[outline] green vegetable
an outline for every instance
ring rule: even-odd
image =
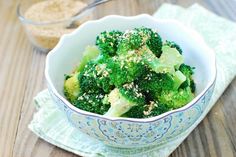
[[[184,89],[174,90],[169,90],[163,91],[158,95],[158,99],[161,104],[165,104],[171,109],[176,109],[181,107],[185,105],[189,102],[194,98],[194,94],[192,93],[190,88],[188,87]]]
[[[165,44],[166,45],[172,48],[174,48],[181,54],[182,54],[182,50],[179,45],[172,41],[166,41]]]
[[[142,27],[140,28],[136,28],[132,30],[128,31],[126,31],[120,39],[118,46],[118,50],[117,52],[118,54],[122,54],[127,52],[131,50],[137,50],[142,47],[142,46],[147,45],[152,52],[158,57],[161,55],[162,41],[162,40],[158,33],[149,28]]]
[[[106,70],[106,64],[99,64],[95,61],[91,61],[87,63],[85,67],[78,76],[81,90],[82,93],[99,93],[103,90],[105,92],[110,92],[111,88],[112,90],[112,85],[110,84],[109,71]]]
[[[110,74],[111,83],[118,87],[124,84],[125,83],[131,82],[143,74],[145,70],[145,66],[140,63],[137,62],[137,58],[134,56],[129,57],[125,56],[127,57],[114,57],[109,60],[107,60],[107,68],[111,71]]]
[[[132,82],[133,83],[126,84],[119,88],[114,88],[116,89],[112,90],[108,97],[108,101],[109,101],[111,105],[108,111],[105,115],[108,116],[114,117],[118,117],[124,114],[132,108],[132,107],[137,106],[142,106],[145,102],[145,98],[143,94],[140,91],[137,85],[136,85]]]
[[[96,43],[97,47],[98,46],[101,51],[101,54],[105,56],[112,56],[116,55],[117,48],[118,42],[118,40],[123,33],[119,31],[111,31],[109,32],[105,31],[99,34],[101,35],[97,36]]]
[[[170,111],[170,108],[165,104],[161,104],[156,101],[150,101],[148,104],[140,106],[136,106],[132,108],[126,113],[123,115],[124,117],[141,118],[147,118],[159,115],[168,111]]]
[[[146,40],[146,44],[153,53],[158,57],[160,57],[160,56],[162,52],[162,40],[159,34],[155,31],[149,28],[142,27],[140,28],[136,28],[137,31],[141,34],[144,34],[142,35],[144,40],[146,39],[144,38],[148,38]]]
[[[79,72],[84,69],[85,65],[91,60],[95,58],[99,55],[99,51],[97,47],[95,46],[87,46],[84,52],[83,53],[83,58],[82,58],[80,63],[76,70],[77,71]]]
[[[180,71],[186,76],[186,80],[181,86],[181,88],[185,88],[189,86],[190,86],[192,92],[194,93],[196,88],[195,85],[194,81],[193,80],[192,76],[194,73],[194,68],[190,66],[185,64],[181,64],[180,68],[179,66],[179,71]]]
[[[137,84],[138,84],[140,88],[145,94],[149,99],[149,100],[153,100],[157,97],[155,96],[160,94],[159,93],[163,90],[171,90],[173,87],[175,83],[171,75],[172,74],[166,73],[156,73],[152,71],[148,71],[148,72],[137,80]]]
[[[146,118],[156,116],[168,111],[179,108],[190,102],[194,98],[194,94],[196,86],[193,78],[194,70],[191,66],[184,64],[184,59],[182,55],[182,50],[176,43],[169,41],[162,43],[162,39],[157,32],[149,28],[142,27],[123,32],[117,31],[103,32],[99,34],[96,40],[96,45],[99,47],[93,46],[87,47],[84,53],[83,59],[74,74],[66,75],[64,87],[64,92],[67,99],[77,107],[83,110],[112,117]]]
[[[174,83],[173,88],[174,90],[179,88],[181,85],[181,84],[185,82],[186,78],[186,77],[181,71],[177,71],[172,75],[173,77]]]
[[[147,46],[143,46],[139,51],[138,54],[142,57],[142,61],[151,69],[157,73],[169,73],[167,72],[174,74],[175,72],[175,68],[179,68],[179,67],[183,62],[183,56],[179,54],[177,50],[168,46],[163,46],[162,49],[163,53],[161,54],[160,58],[157,58],[150,50]]]
[[[150,101],[150,103],[149,104],[145,106],[144,114],[144,118],[147,118],[159,115],[166,112],[170,111],[171,109],[168,105],[159,103],[158,101]]]
[[[100,114],[105,114],[108,110],[110,106],[109,104],[103,103],[103,99],[105,98],[105,93],[102,93],[102,92],[98,94],[96,93],[80,93],[77,100],[75,102],[75,106],[79,108],[80,109],[90,112]]]
[[[78,75],[80,74],[76,73],[71,76],[67,76],[67,78],[64,83],[64,93],[66,97],[67,97],[69,101],[74,102],[78,96],[80,91],[80,85],[78,79]]]

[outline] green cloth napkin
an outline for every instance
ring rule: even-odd
[[[91,139],[74,128],[69,124],[64,114],[56,108],[51,99],[47,90],[42,91],[35,97],[34,101],[37,111],[34,115],[33,119],[29,125],[29,129],[41,138],[48,142],[61,148],[82,156],[105,156],[109,157],[124,156],[133,156],[164,157],[170,155],[202,120],[223,92],[228,85],[236,75],[236,36],[235,38],[236,30],[236,24],[213,14],[202,7],[196,4],[187,9],[182,8],[178,6],[168,4],[164,4],[160,8],[153,16],[160,19],[175,19],[197,31],[201,34],[209,46],[215,51],[217,60],[217,68],[218,72],[217,76],[215,89],[211,100],[205,111],[195,124],[185,132],[183,132],[180,136],[170,143],[163,144],[162,146],[153,146],[142,148],[125,149],[119,148],[109,147],[98,141]]]

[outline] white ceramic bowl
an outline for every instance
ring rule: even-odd
[[[215,57],[213,52],[207,46],[199,35],[194,31],[173,20],[159,20],[148,15],[140,15],[131,17],[115,16],[114,15],[105,17],[99,20],[90,21],[80,26],[77,30],[70,34],[63,36],[58,45],[47,55],[45,73],[49,91],[55,103],[66,115],[69,121],[75,127],[86,134],[96,139],[100,140],[109,145],[119,147],[139,147],[158,144],[169,141],[171,140],[190,127],[201,115],[207,106],[213,91],[216,75]],[[107,30],[124,30],[142,26],[157,29],[162,38],[174,41],[181,46],[186,63],[196,68],[195,70],[194,79],[196,82],[196,97],[189,103],[185,106],[176,110],[170,111],[158,116],[146,119],[118,118],[113,118],[87,112],[74,107],[69,101],[67,101],[63,93],[64,74],[70,74],[82,57],[82,52],[86,46],[95,44],[96,36],[101,32]]]

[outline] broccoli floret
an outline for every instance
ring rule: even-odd
[[[131,50],[136,50],[145,45],[147,45],[152,52],[158,57],[160,56],[162,51],[161,52],[162,44],[162,40],[158,33],[149,28],[142,27],[140,28],[136,28],[132,30],[126,31],[120,39],[118,45],[118,54],[123,54]]]
[[[157,100],[158,95],[160,94],[162,90],[177,90],[181,84],[185,81],[185,77],[182,73],[178,71],[173,74],[167,73],[156,73],[152,71],[148,71],[148,72],[137,80],[137,82],[142,90],[145,94],[149,101],[150,100]]]
[[[184,59],[182,55],[178,53],[178,51],[174,48],[169,47],[171,46],[163,46],[162,48],[162,52],[163,50],[161,57],[160,55],[160,59],[159,59],[161,63],[167,66],[171,67],[175,69],[178,69],[180,66],[184,61]]]
[[[101,51],[102,55],[108,56],[112,56],[116,55],[117,48],[118,42],[118,40],[123,33],[119,31],[111,31],[109,32],[105,31],[99,34],[101,35],[97,36],[96,43],[97,47],[98,46]]]
[[[160,57],[160,58],[155,57],[151,51],[146,47],[143,47],[139,52],[139,53],[142,57],[143,61],[149,68],[157,73],[168,73],[172,74],[174,82],[174,86],[173,87],[174,89],[178,89],[179,87],[186,79],[185,75],[183,75],[181,71],[175,71],[176,68],[180,68],[179,67],[183,62],[183,56],[178,53],[177,50],[168,46],[163,46],[162,50],[163,52]]]
[[[80,74],[76,73],[71,76],[67,76],[67,77],[64,83],[64,94],[69,101],[73,103],[77,98],[79,94],[80,90],[80,86],[78,78],[78,75]]]
[[[142,28],[138,28],[134,29],[137,30],[141,35],[144,41],[145,39],[146,41],[146,43],[150,50],[158,57],[160,57],[160,56],[162,52],[162,40],[159,34],[155,31],[149,28],[141,27]]]
[[[176,48],[177,52],[178,51],[181,55],[183,51],[182,50],[179,45],[172,41],[166,41],[164,45],[166,45],[172,48]]]
[[[82,58],[80,63],[78,67],[76,69],[77,72],[79,72],[84,69],[85,65],[91,60],[96,58],[99,54],[100,53],[97,47],[95,46],[87,46],[84,52],[83,53],[83,58]]]
[[[194,97],[194,95],[189,87],[186,88],[177,90],[167,90],[163,91],[159,94],[158,99],[161,104],[165,104],[171,109],[176,109],[181,107],[185,105],[191,101]]]
[[[78,75],[81,91],[83,93],[87,93],[85,92],[92,93],[96,93],[100,92],[101,89],[98,86],[96,81],[96,77],[95,70],[96,64],[93,62],[88,62],[85,67],[80,73],[79,76]]]
[[[80,109],[90,112],[100,114],[102,115],[106,113],[108,110],[110,106],[109,104],[105,103],[103,103],[103,99],[105,98],[105,93],[101,92],[99,94],[95,93],[80,93],[77,100],[75,102],[75,106]]]
[[[144,118],[144,113],[143,112],[145,109],[145,105],[140,105],[132,107],[129,111],[122,115],[122,117],[137,118]]]
[[[159,115],[166,112],[171,110],[169,106],[168,108],[168,105],[164,104],[161,104],[157,101],[150,101],[149,104],[144,106],[145,108],[143,112],[144,114],[144,118],[147,118]]]
[[[189,86],[190,86],[192,92],[194,93],[196,88],[195,85],[194,81],[193,80],[192,76],[194,73],[194,67],[188,66],[190,65],[182,64],[181,65],[179,68],[179,72],[180,70],[186,77],[186,81],[179,87],[181,88],[185,88]]]
[[[109,77],[111,81],[111,84],[113,84],[117,87],[119,87],[125,83],[131,82],[141,75],[142,75],[143,72],[145,72],[145,66],[140,63],[138,63],[138,59],[137,56],[127,56],[129,55],[121,57],[122,56],[115,56],[111,58],[106,60],[107,68],[110,73],[109,72]]]
[[[131,50],[135,50],[140,48],[143,44],[143,40],[139,33],[137,32],[139,31],[133,30],[128,30],[130,31],[126,31],[121,37],[118,42],[118,46],[117,53],[119,55],[126,53]]]
[[[105,115],[108,116],[115,117],[119,117],[127,112],[132,108],[135,106],[143,106],[141,105],[145,104],[145,98],[143,94],[140,91],[137,85],[136,85],[132,82],[133,83],[125,84],[119,88],[114,88],[116,89],[112,90],[108,97],[108,101],[110,102],[110,107],[108,111]]]
[[[195,84],[192,77],[193,73],[193,68],[183,63],[184,59],[182,55],[182,51],[176,43],[167,41],[163,44],[161,39],[158,33],[149,28],[140,27],[123,33],[119,31],[103,32],[97,37],[96,44],[99,50],[95,47],[91,47],[86,50],[81,63],[77,69],[76,74],[71,76],[67,76],[64,89],[66,97],[77,107],[83,110],[112,117],[146,118],[156,116],[163,113],[183,106],[192,100],[194,96]]]
[[[83,93],[87,92],[88,93],[100,93],[101,91],[102,90],[108,93],[112,89],[112,85],[110,83],[109,73],[106,69],[106,65],[104,64],[98,64],[98,63],[94,61],[90,61],[90,62],[86,64],[85,68],[83,69],[79,75],[79,79],[81,91]]]
[[[144,92],[148,99],[149,98],[151,100],[155,99],[156,95],[160,95],[158,94],[163,90],[170,90],[172,89],[174,85],[174,81],[171,75],[172,74],[166,73],[157,73],[152,71],[148,71],[146,74],[141,76],[137,81],[137,83],[142,91]]]
[[[174,74],[175,70],[175,68],[179,68],[179,67],[183,62],[184,61],[183,56],[179,54],[177,50],[168,46],[163,46],[162,49],[163,53],[161,54],[160,58],[157,58],[150,50],[147,46],[143,46],[137,53],[142,57],[142,60],[149,68],[158,73],[166,73],[168,72]]]
[[[137,106],[136,106],[132,108],[126,113],[123,115],[124,117],[137,118],[148,118],[156,116],[171,110],[166,104],[161,104],[157,102],[159,101],[150,101],[147,105]]]
[[[195,68],[185,64],[181,64],[179,68],[180,71],[188,78],[190,78],[194,73],[193,69],[194,71],[194,69]]]

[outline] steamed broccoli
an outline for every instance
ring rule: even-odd
[[[101,35],[98,35],[96,40],[96,44],[99,48],[101,51],[102,55],[108,56],[112,56],[116,55],[118,40],[123,33],[119,31],[111,31],[109,32],[105,31],[101,33],[99,34]]]
[[[172,75],[174,82],[175,82],[173,86],[173,90],[179,89],[178,88],[186,81],[186,77],[182,72],[178,70],[179,71],[177,71]]]
[[[131,82],[142,74],[145,70],[145,66],[139,63],[138,62],[138,58],[137,58],[134,53],[133,55],[121,56],[117,56],[106,58],[108,57],[102,57],[99,59],[98,60],[99,64],[105,65],[105,69],[108,73],[106,74],[109,75],[110,83],[112,85],[116,85],[114,86],[118,87],[124,84],[124,83]]]
[[[110,78],[111,76],[111,80],[117,87],[125,83],[131,82],[137,78],[138,77],[142,75],[145,71],[145,66],[140,63],[136,63],[136,58],[134,57],[132,58],[123,58],[125,59],[119,58],[113,58],[116,60],[115,63],[117,65],[112,64],[110,68],[112,69],[113,73],[111,73]]]
[[[182,55],[182,50],[176,43],[168,41],[162,44],[162,40],[157,32],[149,28],[142,27],[123,32],[117,31],[103,32],[97,37],[96,42],[99,50],[94,46],[87,48],[80,64],[75,73],[66,77],[64,88],[65,96],[77,107],[83,110],[108,116],[115,117],[146,118],[156,116],[166,112],[183,106],[192,100],[194,96],[195,86],[193,78],[193,68],[188,65],[184,64],[184,59]]]
[[[80,74],[76,73],[71,76],[67,76],[67,77],[64,83],[64,93],[66,97],[67,97],[70,102],[74,102],[77,98],[79,94],[80,90],[80,86],[78,78],[78,75]]]
[[[190,86],[192,92],[194,93],[195,91],[195,84],[193,80],[192,76],[194,73],[194,67],[188,66],[190,65],[182,64],[181,65],[179,68],[179,72],[180,71],[186,76],[186,80],[181,86],[181,88],[187,88],[185,87]]]
[[[176,71],[175,72],[176,67],[178,69],[183,62],[183,56],[180,55],[177,50],[168,46],[163,46],[162,49],[163,53],[161,54],[160,58],[155,57],[151,51],[146,47],[143,47],[139,52],[141,55],[143,59],[143,62],[145,62],[149,68],[157,73],[170,73],[172,76],[175,83],[173,86],[174,89],[176,89],[186,80],[186,76],[182,74],[182,72],[178,70]]]
[[[168,105],[159,103],[158,101],[150,101],[150,103],[144,106],[145,108],[143,112],[144,116],[144,118],[147,118],[159,115],[166,112],[170,111],[171,109]]]
[[[155,31],[149,28],[142,27],[140,28],[136,28],[132,30],[126,31],[120,39],[118,45],[118,49],[117,53],[120,54],[126,53],[127,52],[131,50],[137,50],[142,47],[142,46],[147,45],[152,52],[158,57],[161,55],[162,41],[162,40],[158,33]]]
[[[145,104],[145,98],[144,96],[139,89],[137,85],[136,85],[132,82],[133,83],[124,84],[122,87],[113,89],[109,95],[108,98],[109,103],[110,101],[110,107],[107,113],[105,114],[106,116],[117,117],[121,116],[130,110],[132,107],[137,106],[143,106],[141,105]]]
[[[147,73],[139,78],[137,81],[137,83],[142,91],[145,93],[148,98],[152,100],[155,99],[156,95],[157,95],[163,90],[171,90],[173,87],[175,82],[174,81],[172,77],[169,73],[158,73],[151,71],[147,71]]]
[[[142,61],[150,68],[157,73],[166,73],[168,72],[174,74],[175,70],[175,68],[178,68],[183,62],[183,56],[179,54],[177,50],[168,46],[163,46],[162,49],[163,53],[161,54],[160,58],[157,58],[150,50],[147,46],[143,46],[137,53],[142,57]]]
[[[160,36],[157,32],[158,31],[155,31],[149,28],[142,27],[140,28],[136,28],[136,30],[140,33],[144,40],[146,39],[144,38],[149,38],[147,39],[146,40],[146,44],[153,53],[158,57],[160,57],[162,50],[162,40]]]
[[[171,109],[176,109],[181,107],[188,103],[194,98],[194,94],[192,93],[190,88],[188,86],[187,88],[176,90],[167,90],[163,91],[158,95],[158,99],[161,104],[165,104]]]
[[[100,114],[105,114],[108,110],[110,106],[109,104],[105,103],[103,103],[103,99],[105,98],[105,93],[101,92],[99,94],[95,93],[80,93],[77,100],[75,102],[75,106],[79,108],[80,109],[90,112]]]
[[[107,70],[106,72],[106,65],[100,64],[94,61],[91,61],[87,63],[85,67],[80,73],[78,77],[79,79],[80,86],[81,92],[94,93],[100,93],[103,89],[103,91],[108,92],[111,90],[112,86],[110,83],[110,80],[109,75]]]
[[[180,68],[179,67],[183,62],[183,57],[178,53],[176,49],[171,48],[168,46],[163,46],[162,48],[163,52],[160,57],[161,58],[157,58],[150,50],[147,46],[144,46],[137,52],[140,56],[141,58],[141,62],[148,66],[151,70],[157,73],[169,73],[172,75],[175,82],[175,83],[173,88],[177,89],[186,79],[185,75],[183,75],[181,71],[175,71],[176,68]]]
[[[180,71],[188,78],[189,78],[194,74],[193,70],[194,68],[190,66],[185,64],[181,64],[179,68]]]
[[[172,41],[166,41],[165,44],[166,45],[172,48],[176,48],[177,51],[181,54],[182,54],[182,50],[179,45]]]
[[[85,65],[91,60],[96,58],[99,54],[100,53],[97,47],[95,46],[88,46],[84,49],[86,50],[83,52],[83,58],[82,58],[80,63],[78,67],[77,66],[76,71],[80,72],[80,71],[84,69]]]
[[[123,115],[124,117],[139,118],[147,118],[159,115],[166,112],[172,110],[165,104],[161,104],[157,102],[159,101],[150,101],[150,102],[144,105],[136,106],[132,108],[126,113]]]

